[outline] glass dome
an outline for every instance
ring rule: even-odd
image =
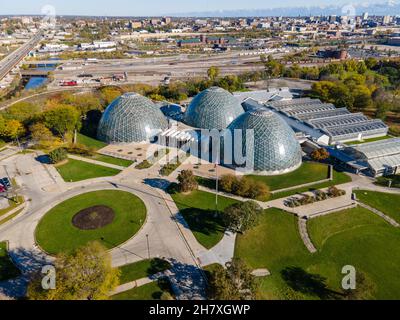
[[[161,111],[151,100],[135,93],[129,93],[123,95],[112,102],[105,111],[100,121],[98,131],[98,139],[110,143],[127,143],[148,141],[162,131],[168,128],[168,123]]]
[[[262,175],[277,175],[287,173],[295,170],[301,166],[302,162],[302,151],[293,131],[287,123],[276,114],[268,110],[254,110],[246,113],[237,118],[228,128],[228,132],[232,133],[233,141],[233,145],[235,145],[235,134],[242,138],[238,143],[242,143],[242,153],[248,163],[252,165],[252,171]],[[235,130],[242,130],[235,133]]]
[[[185,114],[185,122],[192,127],[203,129],[216,129],[221,130],[226,129],[229,124],[240,115],[244,113],[244,110],[238,100],[229,92],[219,87],[212,87],[205,90],[198,94],[192,101]]]

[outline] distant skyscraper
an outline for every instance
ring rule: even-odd
[[[362,19],[363,21],[368,20],[369,14],[368,12],[364,12],[362,16]]]
[[[387,24],[391,23],[392,19],[392,17],[390,16],[384,16],[383,20],[383,24]]]

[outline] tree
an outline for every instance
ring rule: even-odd
[[[51,132],[44,124],[40,123],[35,123],[29,127],[29,130],[31,134],[32,140],[38,143],[38,142],[45,141],[50,141],[54,138]]]
[[[80,121],[80,115],[76,108],[72,106],[66,105],[61,105],[54,108],[44,113],[44,124],[51,130],[64,139],[67,133],[79,128],[81,124]]]
[[[114,87],[105,87],[101,89],[100,90],[102,99],[103,99],[106,105],[108,105],[112,103],[115,99],[122,95],[122,91],[120,88]]]
[[[233,192],[232,191],[232,188],[234,184],[237,180],[237,177],[231,174],[227,174],[222,176],[219,181],[219,188],[223,191],[229,193]]]
[[[224,224],[228,230],[234,232],[243,233],[247,231],[256,225],[258,220],[258,216],[262,213],[262,209],[256,202],[252,201],[236,203],[226,208],[223,213],[222,217]]]
[[[42,274],[35,275],[29,285],[27,295],[30,300],[105,300],[109,298],[109,293],[117,287],[119,283],[119,277],[120,271],[112,267],[110,255],[104,247],[99,242],[92,242],[80,248],[69,254],[62,253],[57,256],[55,261],[56,277],[56,288],[53,290],[43,290],[41,284]]]
[[[179,187],[181,192],[190,192],[196,190],[198,187],[198,183],[196,179],[196,178],[191,170],[183,170],[179,175],[177,179],[178,179],[179,183]]]
[[[219,68],[215,66],[211,66],[207,71],[208,78],[213,82],[217,79],[220,73],[220,69]]]
[[[284,66],[270,55],[269,55],[266,62],[265,63],[265,71],[267,76],[273,78],[281,76],[284,70]]]
[[[61,162],[67,159],[68,157],[67,151],[63,148],[59,148],[50,152],[49,155],[50,162],[53,164],[56,164]]]
[[[21,122],[17,120],[5,120],[4,124],[0,124],[0,130],[3,130],[0,132],[0,136],[2,136],[8,139],[14,140],[20,137],[26,133],[25,128]]]
[[[215,300],[255,300],[256,296],[257,288],[255,277],[251,274],[251,270],[247,266],[241,259],[235,258],[231,262],[226,264],[226,270],[221,266],[216,267],[209,277],[208,295],[210,299]]]
[[[310,155],[313,160],[318,161],[322,161],[328,159],[330,156],[329,152],[324,148],[320,148],[315,150]]]
[[[19,102],[9,107],[6,112],[7,116],[11,118],[19,121],[24,122],[33,118],[33,117],[41,112],[41,108],[38,105],[26,102]]]

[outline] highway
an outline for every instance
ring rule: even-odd
[[[30,40],[2,60],[0,62],[0,81],[21,61],[25,58],[32,49],[38,44],[42,37],[41,33],[38,33]]]

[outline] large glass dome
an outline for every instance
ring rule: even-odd
[[[110,143],[127,143],[148,141],[162,131],[168,128],[168,122],[160,110],[152,101],[136,93],[127,93],[113,101],[106,109],[100,121],[98,131],[98,139]]]
[[[235,135],[242,138],[236,143],[241,143],[242,147],[242,153],[249,165],[250,162],[252,168],[248,168],[257,173],[263,175],[277,175],[287,173],[295,170],[300,167],[302,160],[302,153],[300,145],[296,139],[294,132],[286,122],[273,112],[266,110],[254,110],[246,113],[237,118],[228,128],[228,132],[232,134],[234,147],[235,145]],[[241,150],[239,145],[238,150]]]
[[[204,129],[216,129],[221,130],[226,129],[231,122],[244,112],[244,110],[238,100],[229,92],[219,87],[212,87],[205,90],[198,94],[192,101],[185,114],[185,122],[192,127]]]

